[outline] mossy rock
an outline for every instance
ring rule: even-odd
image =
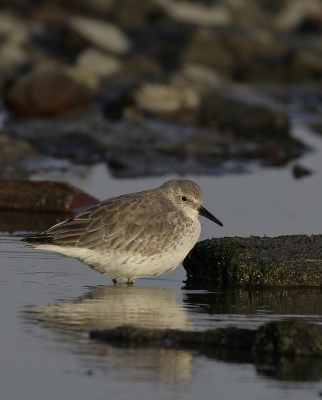
[[[290,235],[275,237],[257,237],[253,236],[245,238],[237,237],[227,237],[202,241],[196,244],[184,260],[183,265],[187,273],[187,283],[193,283],[201,280],[205,280],[212,284],[221,285],[264,286],[322,286],[322,235]]]
[[[172,329],[150,329],[131,326],[122,326],[106,330],[94,330],[90,331],[89,336],[91,339],[100,340],[120,345],[131,344],[139,346],[174,347],[180,348],[181,347],[197,349],[204,346],[226,348],[232,350],[237,349],[248,352],[259,353],[265,353],[278,355],[322,357],[322,327],[311,323],[307,323],[291,319],[284,321],[276,321],[267,323],[263,325],[256,330],[230,327],[226,328],[211,329],[204,331],[184,331]]]

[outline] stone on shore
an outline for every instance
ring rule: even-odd
[[[75,15],[70,17],[69,24],[71,28],[81,35],[86,39],[93,45],[104,50],[111,52],[115,54],[122,55],[127,54],[130,48],[130,43],[128,39],[121,29],[115,25],[97,19],[93,19],[81,17]]]
[[[176,88],[172,86],[161,84],[144,84],[134,95],[135,103],[136,107],[148,117],[188,125],[195,125],[199,115],[200,97],[196,90],[188,87],[184,88]]]
[[[81,68],[90,70],[94,73],[100,78],[105,78],[110,77],[121,71],[123,67],[121,62],[115,57],[107,54],[93,47],[90,47],[82,52],[78,57],[76,61],[77,66]]]
[[[220,93],[211,93],[204,97],[201,108],[201,122],[206,126],[216,126],[222,132],[240,138],[256,140],[265,138],[267,144],[267,141],[275,141],[281,143],[294,143],[294,139],[290,136],[290,123],[288,118],[284,113],[266,105],[247,103]]]
[[[25,117],[54,116],[66,112],[88,106],[92,103],[96,96],[98,91],[98,80],[96,76],[93,72],[79,68],[70,68],[66,67],[30,73],[18,78],[9,88],[6,94],[6,100],[9,107],[18,117]]]
[[[290,235],[275,237],[257,237],[253,236],[245,238],[237,237],[227,237],[202,241],[196,244],[184,260],[183,265],[187,272],[187,283],[191,284],[200,281],[205,281],[214,285],[253,286],[304,286],[321,287],[322,283],[322,235]]]

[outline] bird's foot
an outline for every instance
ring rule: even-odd
[[[134,285],[134,280],[133,278],[129,278],[126,282],[126,280],[121,280],[113,279],[113,282],[115,286],[125,286],[125,285],[129,287],[133,287]]]

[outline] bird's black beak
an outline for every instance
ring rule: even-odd
[[[200,215],[214,222],[220,226],[223,226],[223,224],[215,217],[208,211],[202,206],[198,209]]]

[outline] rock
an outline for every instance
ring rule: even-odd
[[[148,57],[140,55],[142,56],[136,56],[130,57],[124,60],[124,64],[126,69],[126,75],[132,75],[141,79],[149,79],[157,77],[163,75],[163,71],[160,65],[154,60]]]
[[[305,323],[294,320],[287,320],[280,322],[272,322],[261,326],[256,332],[255,345],[256,351],[261,352],[267,352],[275,354],[283,354],[291,356],[318,356],[322,355],[322,327],[314,324]]]
[[[82,0],[82,5],[87,12],[86,14],[91,13],[101,15],[99,16],[105,15],[109,15],[115,3],[115,0]],[[74,0],[69,0],[70,4],[71,2],[71,7],[75,8],[75,5]],[[65,1],[62,3],[65,4]]]
[[[43,57],[38,59],[32,64],[30,72],[28,69],[28,72],[38,73],[42,72],[43,74],[49,72],[47,71],[64,69],[67,65],[61,61],[63,60],[60,60],[54,57]],[[16,80],[14,76],[13,81],[13,82]]]
[[[223,133],[233,135],[237,138],[245,138],[255,140],[260,138],[280,142],[294,142],[290,135],[290,124],[287,116],[283,113],[265,105],[260,105],[244,102],[224,94],[218,92],[209,94],[203,98],[201,109],[201,123],[205,126],[212,126],[216,127]]]
[[[133,30],[138,30],[143,28],[147,25],[152,21],[158,20],[164,18],[164,14],[159,6],[156,1],[144,0],[118,0],[114,2],[113,12],[113,16],[116,23],[124,29]]]
[[[6,100],[9,107],[18,117],[53,116],[82,107],[90,105],[96,97],[98,90],[98,81],[95,75],[89,71],[76,68],[63,68],[37,72],[27,74],[17,79],[9,88],[6,94]]]
[[[30,173],[29,165],[35,164],[35,170],[41,161],[41,157],[33,146],[23,139],[15,138],[5,133],[0,133],[0,179],[26,179]]]
[[[176,88],[171,86],[160,84],[145,84],[137,91],[134,94],[135,105],[137,109],[144,112],[148,117],[167,121],[171,121],[176,123],[190,125],[195,125],[198,119],[200,100],[198,93],[193,89],[188,87],[182,88]]]
[[[322,327],[318,325],[292,320],[273,322],[264,324],[258,330],[235,328],[225,328],[211,329],[204,331],[186,331],[171,329],[150,329],[131,326],[125,326],[107,330],[91,330],[89,335],[91,339],[100,340],[110,343],[127,344],[160,347],[192,348],[195,350],[207,347],[215,348],[219,347],[233,352],[239,350],[252,353],[257,355],[261,353],[268,353],[273,355],[322,357]]]
[[[129,108],[132,109],[134,104],[132,93],[132,88],[128,88],[127,85],[124,87],[118,87],[118,90],[110,91],[108,84],[106,88],[105,88],[107,96],[106,97],[103,111],[105,118],[110,121],[118,121],[124,118],[124,111]]]
[[[287,0],[284,5],[283,10],[278,14],[273,22],[275,29],[286,31],[292,31],[299,27],[305,18],[309,16],[322,16],[322,3],[318,0],[307,0],[304,2],[301,0]]]
[[[2,39],[1,44],[5,43],[9,46],[19,45],[21,50],[23,51],[25,46],[25,51],[31,44],[31,36],[27,25],[24,20],[12,15],[8,13],[3,13],[3,11],[0,15],[0,35]],[[3,61],[8,61],[7,59]]]
[[[317,35],[321,33],[322,25],[322,13],[320,13],[316,15],[314,14],[308,15],[305,17],[303,19],[296,28],[295,32],[297,33],[304,34],[315,34]]]
[[[71,16],[69,22],[70,27],[87,39],[91,44],[100,48],[118,55],[123,55],[129,52],[130,47],[130,43],[128,39],[122,31],[116,26],[112,24],[95,19],[91,19],[83,17],[75,16]]]
[[[78,210],[97,204],[98,200],[90,196],[79,189],[67,183],[49,182],[51,181],[36,182],[24,180],[6,181],[0,180],[0,209],[5,210],[17,210],[42,211],[64,213],[72,213]]]
[[[0,13],[0,36],[1,40],[0,47],[0,87],[8,79],[14,70],[34,60],[35,56],[35,50],[32,43],[31,36],[26,24],[23,20],[16,17],[8,13]]]
[[[271,32],[267,30],[262,30],[254,29],[249,32],[245,31],[237,33],[231,32],[223,36],[223,40],[227,47],[232,52],[234,59],[234,64],[230,71],[231,76],[234,80],[250,82],[277,81],[290,81],[294,79],[291,70],[294,54],[296,54],[296,44],[279,38]]]
[[[170,155],[159,155],[152,151],[148,152],[140,150],[134,147],[129,146],[128,148],[120,149],[114,149],[107,152],[106,159],[109,169],[112,175],[119,178],[157,175],[171,174],[174,170],[178,173],[180,169],[184,170],[185,168],[179,164],[175,158]]]
[[[197,3],[193,3],[186,1],[181,1],[179,2],[163,0],[158,0],[157,2],[172,19],[179,22],[194,24],[201,26],[225,26],[233,24],[232,17],[227,7],[223,5],[206,6],[202,4]]]
[[[34,159],[38,157],[37,151],[25,140],[12,137],[4,133],[0,133],[0,165],[3,166],[9,165],[12,167],[16,164],[26,159]]]
[[[88,41],[76,31],[69,26],[69,13],[65,11],[62,8],[44,7],[33,11],[32,15],[31,28],[33,38],[38,48],[42,49],[39,55],[41,59],[43,57],[51,57],[62,62],[70,64],[73,64],[79,53],[88,47]]]
[[[121,71],[123,67],[121,62],[118,58],[114,57],[94,48],[88,48],[81,53],[78,57],[76,61],[76,65],[81,68],[89,70],[96,74],[100,78],[107,78],[112,76]]]
[[[272,238],[268,237],[250,237],[246,238],[234,237],[227,237],[202,241],[196,244],[185,259],[183,265],[187,272],[187,282],[193,282],[199,279],[207,281],[217,285],[264,286],[321,286],[322,282],[322,235],[291,235]]]
[[[222,76],[230,78],[237,62],[232,51],[228,46],[223,35],[217,35],[209,29],[201,28],[194,33],[186,46],[183,50],[182,57],[182,62],[196,63],[216,69]]]
[[[253,161],[257,166],[259,161],[268,164],[285,164],[291,159],[297,158],[307,150],[305,146],[297,141],[281,142],[270,140],[265,136],[258,138],[239,138],[224,132],[220,132],[215,128],[178,125],[140,117],[122,118],[122,111],[131,101],[125,92],[124,96],[118,97],[119,103],[106,110],[106,116],[114,122],[108,121],[98,110],[93,110],[75,115],[65,115],[48,120],[44,119],[18,121],[12,121],[6,125],[6,131],[12,135],[27,140],[32,143],[41,143],[46,146],[42,149],[47,153],[53,151],[55,155],[63,154],[76,160],[85,156],[86,162],[99,159],[103,154],[113,174],[118,177],[129,177],[175,173],[182,175],[191,174],[225,174],[235,172],[249,171],[249,167]],[[65,145],[66,149],[61,150]],[[74,149],[72,144],[74,140]]]
[[[296,179],[300,179],[304,177],[308,176],[312,174],[312,171],[306,168],[301,166],[302,165],[295,165],[293,168],[293,175]]]
[[[225,81],[215,69],[198,64],[189,63],[185,63],[180,70],[173,74],[170,78],[170,82],[172,86],[179,87],[191,87],[195,89],[199,94],[204,95],[217,89],[225,85]]]
[[[295,57],[290,68],[290,72],[292,73],[293,79],[298,80],[314,80],[322,78],[322,67],[321,54],[315,54],[314,52],[306,50],[298,52]]]
[[[269,30],[257,29],[234,31],[221,31],[217,32],[210,29],[200,28],[193,33],[181,53],[181,62],[202,65],[216,70],[220,76],[227,79],[245,82],[295,82],[309,79],[316,80],[321,79],[321,45],[319,36],[313,37],[291,35],[287,38]]]
[[[195,348],[199,346],[205,345],[230,347],[235,349],[237,348],[249,351],[255,340],[255,331],[248,329],[226,328],[208,330],[202,332],[177,330],[173,329],[150,329],[131,326],[125,326],[107,330],[93,330],[89,332],[90,339],[102,340],[111,343],[130,343],[138,345],[152,345],[163,347],[168,343],[168,346],[195,346]]]
[[[50,140],[47,138],[38,138],[32,141],[39,152],[42,154],[68,159],[75,163],[84,164],[92,164],[104,160],[104,155],[106,151],[105,146],[100,145],[94,138],[89,135],[73,132],[75,133],[67,133],[63,135],[54,135]]]

